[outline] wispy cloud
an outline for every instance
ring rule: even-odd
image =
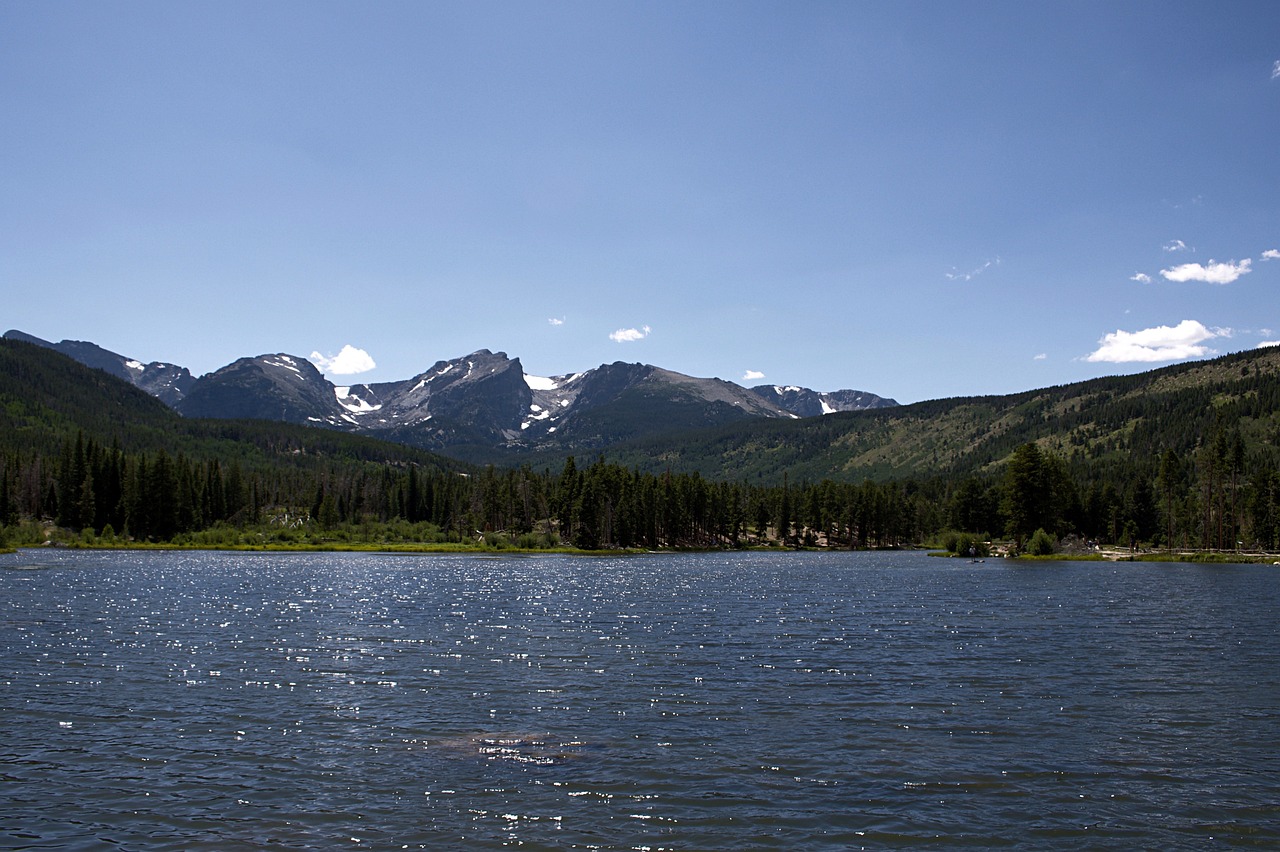
[[[1131,276],[1129,280],[1135,281],[1146,284],[1152,282],[1153,280],[1151,276],[1145,273],[1138,272]]]
[[[1173,240],[1165,245],[1162,249],[1166,252],[1182,252],[1192,250],[1181,240]]]
[[[1219,337],[1228,337],[1231,333],[1230,329],[1209,329],[1196,320],[1184,320],[1174,327],[1160,326],[1131,332],[1122,330],[1106,334],[1099,342],[1099,348],[1086,357],[1086,361],[1116,363],[1151,362],[1181,360],[1213,354],[1213,350],[1203,344],[1207,341]]]
[[[548,323],[552,326],[561,326],[565,324],[565,318],[548,318]]]
[[[959,272],[954,266],[951,271],[945,273],[945,277],[949,280],[958,281],[970,281],[994,266],[1000,266],[1001,260],[998,256],[993,259],[988,260],[976,268],[966,273]]]
[[[613,341],[621,343],[626,342],[631,342],[643,339],[649,335],[651,331],[651,327],[646,325],[639,329],[633,328],[619,329],[611,333],[608,337]]]
[[[1036,361],[1047,360],[1048,356],[1047,353],[1040,353],[1036,355],[1032,359]]]
[[[376,364],[372,357],[365,350],[354,347],[348,344],[344,346],[336,356],[325,356],[315,350],[309,358],[322,373],[333,375],[350,375],[362,373],[375,369]]]
[[[1272,70],[1270,78],[1272,80],[1280,79],[1280,60],[1277,60],[1274,64]]]
[[[765,374],[762,372],[754,370],[747,370],[743,376],[743,380],[757,380],[765,378]]]
[[[1221,284],[1231,283],[1251,271],[1251,260],[1247,258],[1238,263],[1234,262],[1220,263],[1212,260],[1206,265],[1195,263],[1184,264],[1167,269],[1161,270],[1160,274],[1167,280],[1178,282],[1197,281],[1208,283]]]
[[[1274,249],[1263,251],[1261,257],[1265,261],[1280,259],[1280,250]]]

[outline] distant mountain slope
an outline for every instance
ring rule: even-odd
[[[204,418],[273,420],[305,425],[338,426],[341,418],[341,411],[331,386],[310,361],[283,354],[273,354],[241,359],[198,380],[187,395],[175,407],[186,417]]]
[[[775,482],[786,473],[795,480],[831,478],[850,482],[981,472],[1002,461],[1020,444],[1033,441],[1067,459],[1087,460],[1095,465],[1122,464],[1132,455],[1152,463],[1167,449],[1189,454],[1218,424],[1240,429],[1248,448],[1280,449],[1280,348],[1267,348],[1125,376],[1109,377],[1004,396],[956,398],[793,421],[751,422],[624,444],[610,449],[610,460],[642,469],[696,471],[708,477]]]
[[[134,385],[171,406],[179,402],[194,383],[195,379],[186,368],[171,364],[156,362],[145,364],[110,351],[90,342],[65,340],[55,344],[17,330],[10,330],[3,335],[5,339],[17,340],[52,349],[70,357],[87,366],[102,370]]]
[[[357,386],[336,390],[344,406],[346,421],[369,432],[386,432],[391,439],[414,445],[444,448],[454,444],[478,443],[488,445],[501,445],[520,439],[522,420],[527,416],[532,400],[532,391],[526,381],[519,359],[509,359],[505,353],[480,350],[461,358],[438,362],[428,370],[406,381]]]
[[[80,431],[105,447],[117,442],[127,451],[184,453],[190,457],[244,462],[250,465],[283,463],[293,467],[352,461],[404,464],[411,462],[423,467],[441,470],[466,469],[454,462],[421,450],[371,438],[324,429],[260,420],[208,420],[185,418],[149,394],[108,373],[84,365],[54,349],[9,338],[0,339],[0,451],[52,454]]]
[[[805,388],[792,386],[760,385],[750,389],[755,393],[800,417],[810,417],[848,411],[856,411],[897,406],[897,401],[861,391],[845,390],[830,392],[818,392]]]
[[[79,430],[102,436],[107,441],[116,438],[144,442],[169,433],[182,419],[160,400],[104,371],[87,367],[72,358],[49,347],[13,338],[0,339],[0,444],[11,449],[50,451],[58,447],[65,438]]]
[[[536,446],[560,446],[570,449],[597,449],[634,437],[707,426],[753,418],[782,418],[794,416],[769,400],[761,399],[740,386],[718,379],[696,378],[648,365],[616,362],[576,376],[576,395],[567,406],[562,401],[560,433],[552,440],[543,439]]]

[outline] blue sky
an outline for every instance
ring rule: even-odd
[[[338,384],[401,379],[480,348],[505,351],[535,375],[559,375],[622,359],[742,382],[864,389],[906,402],[947,396],[1012,392],[1253,348],[1280,339],[1280,3],[1090,2],[523,3],[107,2],[0,3],[0,324],[51,339],[87,339],[137,359],[178,362],[200,375],[248,354],[317,354]]]

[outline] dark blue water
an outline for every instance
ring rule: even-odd
[[[961,563],[910,554],[679,555],[612,558],[26,552],[0,558],[0,847],[33,849],[478,848],[584,849],[1147,848],[1280,847],[1280,568],[1158,565]]]

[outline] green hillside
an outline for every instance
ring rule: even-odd
[[[67,436],[82,430],[90,434],[119,439],[132,448],[165,443],[182,419],[175,412],[159,400],[125,382],[102,371],[91,369],[68,357],[33,344],[0,338],[0,449],[49,451],[60,447]]]
[[[184,419],[162,403],[124,381],[52,350],[19,341],[0,340],[0,533],[8,525],[54,523],[73,530],[124,532],[131,538],[161,540],[218,527],[292,526],[300,514],[313,515],[325,504],[334,519],[385,519],[404,516],[405,483],[434,479],[449,486],[470,468],[421,450],[349,434],[276,422]]]
[[[1021,444],[1032,442],[1069,461],[1117,469],[1153,462],[1167,449],[1187,455],[1218,427],[1238,428],[1250,452],[1264,452],[1280,446],[1280,348],[1268,348],[1127,376],[1109,377],[1004,396],[941,399],[892,408],[834,414],[797,421],[754,421],[620,445],[608,451],[610,460],[647,470],[673,469],[697,472],[706,477],[780,482],[785,474],[793,480],[831,479],[851,482],[980,475],[1001,464]]]

